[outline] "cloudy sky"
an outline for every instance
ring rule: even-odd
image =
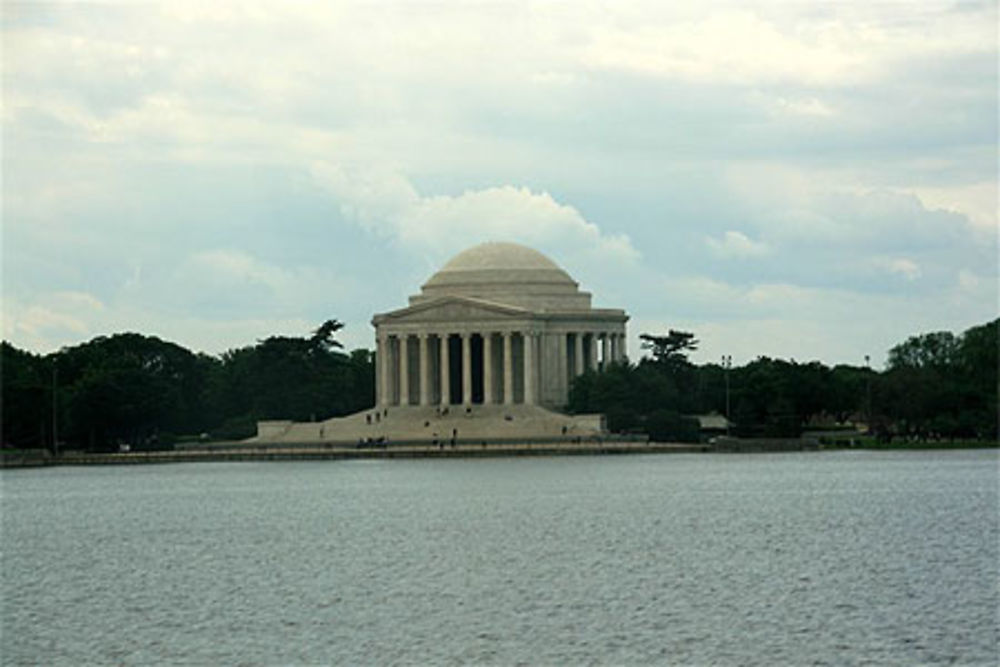
[[[99,335],[128,330],[157,335],[196,350],[217,353],[273,334],[304,335],[328,317],[347,322],[342,338],[349,347],[372,347],[371,315],[399,307],[449,257],[478,241],[509,240],[530,245],[549,255],[594,295],[595,305],[627,309],[633,358],[640,332],[694,331],[700,340],[699,362],[730,354],[738,364],[762,355],[860,365],[866,353],[880,366],[889,347],[916,333],[945,329],[958,332],[997,316],[997,5],[996,1],[840,2],[498,2],[238,3],[174,0],[164,3],[3,3],[2,267],[3,337],[21,347],[43,353]]]

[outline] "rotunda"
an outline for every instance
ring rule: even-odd
[[[577,283],[553,261],[536,250],[514,243],[489,242],[469,248],[452,258],[421,287],[421,292],[410,297],[408,307],[373,316],[377,342],[377,400],[379,406],[538,405],[557,409],[566,406],[571,379],[589,369],[600,370],[625,357],[625,327],[628,317],[622,309],[592,309],[590,293],[581,291]]]

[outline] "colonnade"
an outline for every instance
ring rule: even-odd
[[[379,331],[377,338],[377,402],[380,407],[400,405],[438,406],[485,404],[539,404],[541,370],[553,366],[543,363],[543,357],[554,352],[565,361],[554,366],[566,374],[566,387],[571,378],[589,370],[601,370],[611,363],[625,359],[625,334],[617,331],[542,333],[535,331],[493,331],[429,332]]]

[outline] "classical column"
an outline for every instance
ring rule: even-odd
[[[376,359],[377,369],[377,406],[384,407],[388,405],[388,373],[387,375],[388,364],[386,359],[388,348],[387,336],[379,332],[377,339]]]
[[[431,388],[429,367],[430,361],[429,339],[426,333],[418,333],[420,389],[419,405],[424,406],[429,405]]]
[[[618,337],[616,333],[609,334],[610,342],[611,358],[612,362],[618,362],[618,354],[619,344]]]
[[[450,388],[450,366],[449,343],[449,334],[442,334],[439,336],[440,342],[440,385],[441,391],[440,404],[446,406],[450,404],[450,399],[451,395]]]
[[[462,348],[462,375],[463,405],[468,406],[472,405],[472,374],[471,351],[471,334],[467,332],[461,334]]]
[[[618,348],[617,361],[624,362],[626,355],[626,336],[623,332],[618,335]]]
[[[398,367],[399,361],[399,353],[398,349],[399,339],[399,335],[393,335],[388,339],[387,353],[387,360],[389,381],[387,385],[388,397],[388,405],[399,405],[398,389],[399,371]]]
[[[595,333],[588,334],[590,339],[589,352],[589,361],[590,369],[594,371],[598,371],[598,358],[597,354],[598,338]]]
[[[568,387],[569,378],[568,361],[568,334],[564,333],[560,333],[556,335],[556,362],[557,360],[555,377],[558,381],[557,386],[561,388],[565,386]],[[551,385],[553,380],[549,380],[547,384]],[[539,392],[543,391],[541,387]]]
[[[408,351],[408,342],[409,336],[404,334],[399,337],[399,379],[400,385],[399,400],[399,404],[403,406],[409,405],[409,374]]]
[[[606,370],[610,364],[610,334],[604,333],[601,338],[602,350],[602,369]]]
[[[482,333],[483,341],[483,403],[488,406],[494,402],[493,389],[493,373],[492,350],[492,332]]]
[[[578,331],[575,335],[574,356],[574,375],[579,376],[584,372],[583,343],[583,333]]]
[[[536,381],[535,372],[534,346],[535,338],[533,333],[525,331],[523,335],[524,345],[524,404],[533,405],[536,401],[536,396],[535,385]]]
[[[503,333],[503,384],[504,404],[509,405],[513,404],[514,401],[513,378],[512,341],[513,333],[508,331]]]

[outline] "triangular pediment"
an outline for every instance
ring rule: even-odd
[[[375,316],[375,321],[379,323],[407,323],[473,321],[499,321],[513,319],[522,319],[532,316],[532,312],[523,308],[473,298],[452,296],[433,300]]]

